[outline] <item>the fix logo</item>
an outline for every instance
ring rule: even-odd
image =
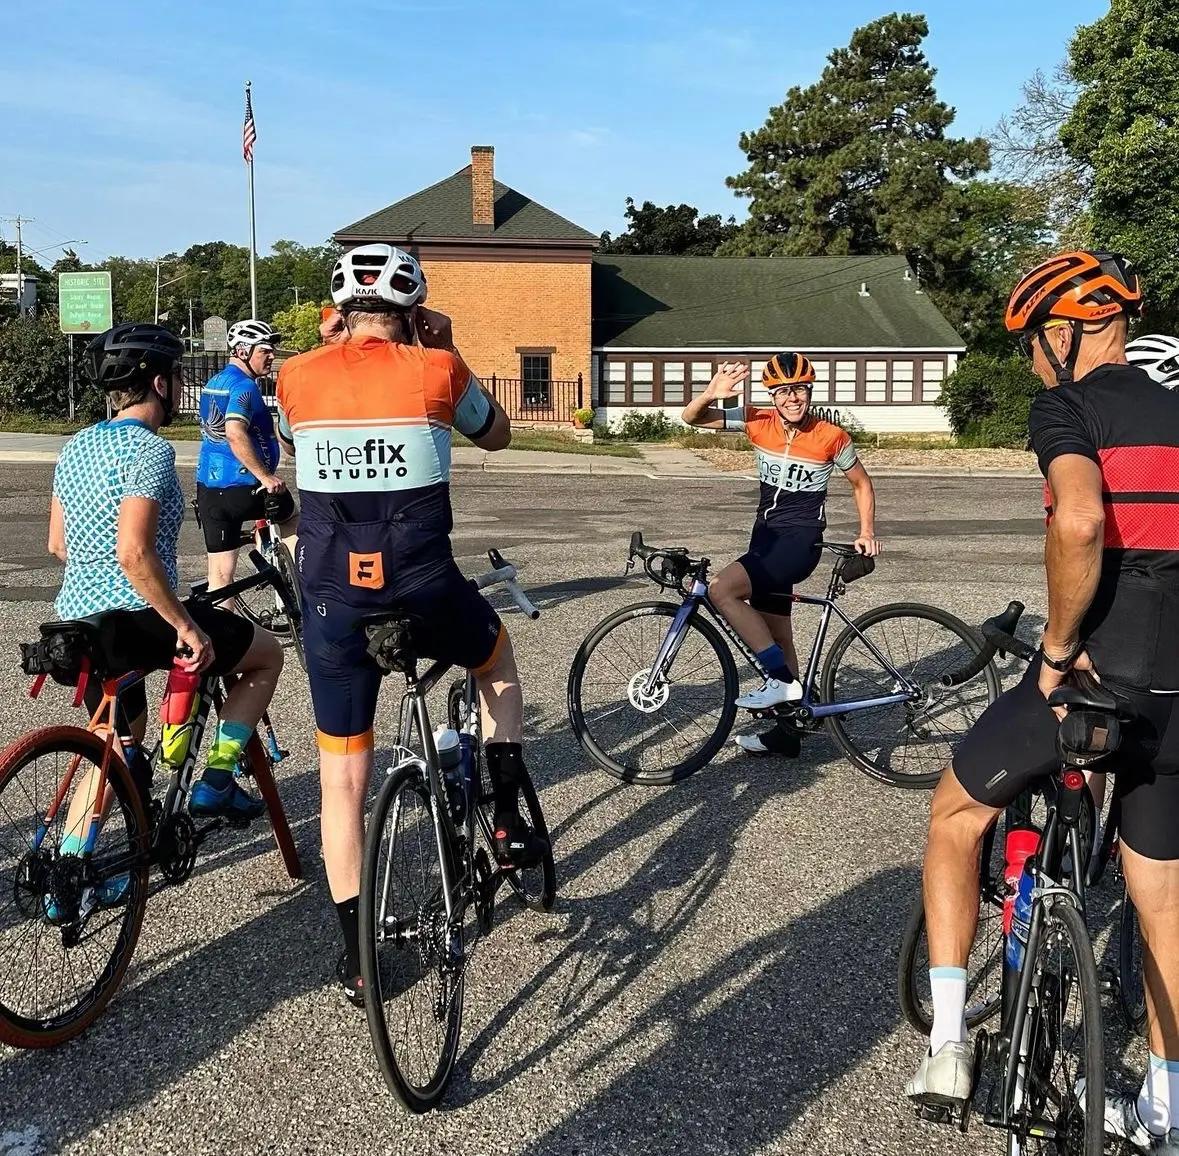
[[[335,445],[328,437],[314,444],[319,479],[323,480],[348,478],[358,480],[362,478],[371,480],[394,477],[403,478],[410,472],[405,457],[406,444],[389,442],[382,438],[369,438],[361,445]]]
[[[762,482],[787,488],[817,488],[820,484],[817,479],[818,468],[806,466],[799,463],[791,463],[784,471],[780,462],[763,460],[760,462],[759,477]]]

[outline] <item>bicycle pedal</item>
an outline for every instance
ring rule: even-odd
[[[221,818],[215,818],[203,826],[196,829],[194,839],[195,844],[199,847],[207,837],[221,829],[225,821]]]
[[[949,1125],[955,1123],[955,1111],[948,1106],[922,1103],[913,1105],[918,1119],[924,1122],[942,1125]]]
[[[248,829],[251,823],[251,819],[235,816],[228,815],[223,817],[224,824],[229,828],[236,831],[243,831]]]

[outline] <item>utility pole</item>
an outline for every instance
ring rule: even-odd
[[[34,223],[35,219],[18,215],[10,218],[3,218],[4,223],[10,223],[15,224],[16,232],[16,296],[18,316],[24,316],[23,298],[22,251],[22,225],[28,223]]]

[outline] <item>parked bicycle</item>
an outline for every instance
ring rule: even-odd
[[[608,616],[590,632],[575,655],[568,682],[568,707],[572,726],[583,748],[599,767],[623,781],[662,786],[684,778],[706,765],[723,746],[736,720],[739,677],[733,647],[763,679],[767,674],[755,654],[714,607],[708,595],[709,558],[690,556],[685,547],[647,547],[638,531],[632,535],[626,570],[639,558],[648,577],[662,589],[677,590],[683,602],[651,601],[632,604]],[[942,677],[978,655],[984,644],[971,627],[943,609],[915,603],[889,603],[851,620],[837,604],[848,584],[873,572],[874,562],[846,544],[822,543],[835,562],[824,598],[792,593],[791,603],[821,608],[818,629],[802,676],[803,698],[756,717],[777,717],[804,737],[824,726],[853,764],[872,777],[897,787],[928,788],[935,785],[958,740],[1000,691],[994,665],[984,662],[982,682],[951,684]],[[845,624],[818,671],[833,616]]]
[[[257,626],[275,635],[284,645],[292,648],[301,668],[307,670],[303,642],[302,617],[295,567],[291,552],[281,538],[275,516],[277,509],[277,495],[265,493],[265,517],[254,521],[253,531],[244,531],[240,546],[257,550],[267,564],[273,567],[278,577],[271,587],[252,587],[232,600],[234,610]],[[191,503],[199,529],[201,518],[196,500]],[[258,487],[254,494],[263,494],[266,488]]]
[[[994,1035],[980,1027],[976,1036],[973,1094],[959,1112],[954,1105],[923,1105],[918,1113],[928,1119],[954,1122],[964,1132],[971,1117],[972,1103],[985,1070],[993,1073],[983,1120],[1008,1134],[1008,1153],[1051,1152],[1063,1156],[1099,1156],[1104,1146],[1104,1060],[1101,991],[1093,945],[1084,919],[1094,811],[1084,772],[1118,749],[1121,726],[1135,717],[1130,703],[1089,677],[1074,671],[1072,684],[1054,689],[1048,702],[1067,711],[1059,730],[1060,767],[1040,788],[1047,809],[1043,828],[1008,826],[1003,891],[990,879],[991,904],[999,903],[999,926],[1009,923],[1003,942],[998,996],[972,1002],[968,1015],[978,1024],[998,1009],[1000,1020]],[[1030,649],[1013,636],[1022,606],[1012,602],[1006,615],[983,625],[987,646],[974,665],[1000,651],[1028,658]],[[970,678],[970,665],[952,676]]]
[[[359,905],[360,950],[368,1023],[377,1058],[389,1088],[408,1109],[424,1113],[438,1104],[451,1078],[460,1040],[466,971],[480,936],[492,931],[496,895],[505,884],[528,908],[549,911],[555,897],[555,871],[551,849],[539,864],[527,870],[501,870],[494,858],[493,798],[481,740],[479,702],[474,678],[468,674],[451,685],[447,697],[448,722],[459,738],[454,768],[443,766],[425,700],[451,667],[438,661],[418,676],[420,619],[391,610],[363,616],[371,654],[384,673],[399,672],[406,678],[395,759],[380,790],[367,828]],[[523,612],[534,620],[539,614],[517,583],[515,570],[494,549],[489,555],[493,571],[472,581],[479,590],[503,586]],[[525,822],[547,842],[549,835],[535,789],[526,775],[521,785]]]
[[[81,1034],[99,1017],[119,987],[135,949],[149,894],[149,873],[155,867],[164,886],[183,883],[192,875],[202,844],[230,820],[216,819],[197,826],[185,806],[210,710],[220,711],[234,679],[205,673],[185,757],[170,773],[162,794],[152,792],[153,771],[162,763],[159,742],[148,754],[129,738],[120,704],[125,694],[148,676],[144,670],[113,676],[104,668],[103,646],[96,618],[42,624],[40,642],[22,647],[24,671],[35,676],[32,695],[39,694],[47,678],[76,687],[74,706],[81,705],[88,677],[102,680],[103,697],[87,726],[51,726],[29,732],[0,754],[0,996],[0,1042],[25,1049],[54,1046]],[[236,772],[254,779],[265,802],[277,845],[290,878],[301,878],[300,861],[272,772],[285,755],[266,716],[264,744],[257,731],[244,748]],[[216,592],[216,598],[235,597],[280,580],[275,570],[253,553],[258,572]],[[79,852],[61,851],[70,811],[85,816],[85,839]],[[213,602],[205,582],[193,588],[194,601]]]

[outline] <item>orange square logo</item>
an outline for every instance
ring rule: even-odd
[[[363,553],[349,552],[349,581],[352,586],[376,590],[382,589],[384,585],[382,553]]]

